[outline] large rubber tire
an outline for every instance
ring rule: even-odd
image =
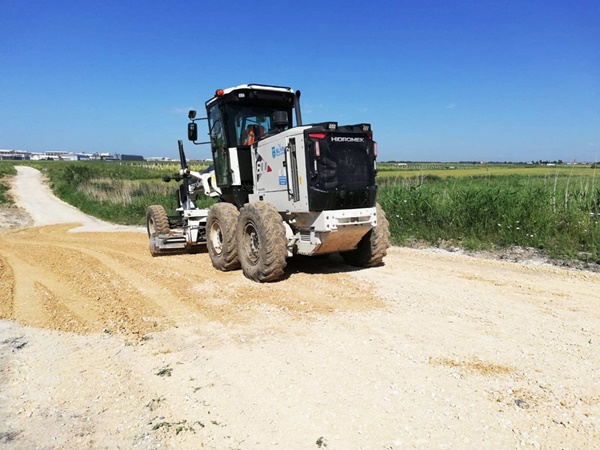
[[[285,228],[280,214],[271,204],[264,202],[253,202],[245,205],[240,211],[237,227],[238,253],[243,272],[246,277],[257,282],[266,282],[275,281],[283,275],[287,256],[287,242]]]
[[[387,249],[390,247],[389,240],[390,235],[389,228],[389,223],[382,208],[377,203],[376,207],[377,211],[377,226],[369,231],[361,240],[355,250],[340,253],[346,263],[350,265],[362,267],[372,267],[380,265],[387,253]]]
[[[161,254],[160,250],[154,246],[154,242],[152,238],[162,234],[170,234],[170,229],[169,220],[163,205],[152,205],[147,208],[146,217],[146,221],[147,231],[150,243],[150,251],[153,257]]]
[[[221,271],[228,271],[238,269],[240,265],[238,258],[238,250],[236,234],[237,223],[239,212],[233,204],[220,202],[211,206],[208,213],[206,225],[207,245],[208,252],[212,263],[215,268]]]

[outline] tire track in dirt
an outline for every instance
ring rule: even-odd
[[[0,268],[2,300],[0,318],[12,319],[31,326],[81,333],[106,332],[142,336],[148,332],[161,330],[175,325],[215,321],[228,324],[243,323],[260,318],[261,311],[276,309],[292,316],[304,317],[343,310],[361,310],[381,307],[384,303],[371,292],[371,286],[354,280],[351,276],[339,272],[349,268],[333,260],[325,259],[309,262],[301,259],[290,265],[286,279],[274,284],[257,284],[245,279],[240,271],[224,273],[213,269],[207,254],[175,255],[152,258],[148,249],[147,237],[140,233],[110,233],[68,232],[74,224],[62,224],[0,233]]]
[[[154,316],[152,305],[143,305],[135,298],[135,290],[121,277],[108,267],[80,252],[26,239],[26,242],[2,241],[2,251],[12,268],[14,291],[13,298],[8,300],[12,303],[13,317],[9,317],[31,326],[52,328],[75,332],[112,330],[117,329],[123,332],[144,332],[153,328],[142,324],[143,318]],[[120,297],[133,299],[123,303]]]
[[[73,294],[68,292],[45,271],[28,264],[10,252],[6,252],[7,260],[12,270],[13,295],[7,298],[11,305],[11,316],[23,318],[23,323],[33,326],[40,326],[48,322],[53,324],[55,329],[69,329],[65,326],[61,327],[57,322],[60,316],[65,318],[64,324],[71,323],[75,317],[79,318],[76,322],[81,322],[80,315],[75,313],[72,300]],[[63,291],[65,299],[58,305],[54,299],[56,291]]]

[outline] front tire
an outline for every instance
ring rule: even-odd
[[[152,205],[147,208],[146,217],[146,221],[147,231],[150,243],[150,251],[153,257],[161,254],[160,250],[154,245],[154,239],[160,235],[169,234],[170,230],[169,220],[163,205]]]
[[[271,204],[263,202],[253,202],[245,205],[240,211],[237,227],[238,253],[243,272],[246,277],[257,282],[266,282],[275,281],[283,275],[287,256],[287,242],[285,229],[280,214]]]
[[[233,204],[227,203],[218,203],[211,206],[208,213],[206,225],[207,235],[207,248],[213,266],[220,271],[228,271],[238,269],[240,265],[238,257],[238,248],[236,235],[236,231],[239,212]]]
[[[350,265],[362,267],[372,267],[380,265],[387,253],[387,249],[390,246],[389,241],[390,234],[389,229],[389,223],[382,208],[377,203],[376,207],[377,213],[377,226],[371,229],[361,240],[355,250],[340,253],[346,263]]]

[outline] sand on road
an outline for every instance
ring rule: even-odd
[[[292,258],[281,282],[259,285],[244,278],[241,272],[219,273],[212,268],[207,253],[151,258],[146,236],[138,230],[110,225],[84,215],[54,198],[36,170],[23,167],[13,183],[13,193],[32,216],[34,227],[0,230],[0,448],[137,448],[292,449],[495,448],[593,448],[600,440],[600,275],[588,272],[480,259],[463,255],[392,247],[382,267],[355,271],[336,258]]]

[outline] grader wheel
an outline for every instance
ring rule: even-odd
[[[152,205],[147,208],[146,219],[147,231],[150,243],[150,251],[153,256],[157,256],[163,253],[159,249],[155,247],[153,238],[163,234],[170,234],[170,227],[168,217],[164,208],[162,205]]]
[[[236,230],[239,213],[237,209],[233,204],[227,203],[218,203],[211,206],[209,211],[206,224],[207,236],[207,248],[212,263],[215,268],[222,271],[227,271],[237,269],[240,267],[238,256],[238,248],[236,234]]]
[[[389,223],[382,208],[377,203],[376,207],[377,211],[377,226],[368,232],[361,240],[355,250],[340,253],[346,263],[350,265],[362,267],[373,267],[381,264],[387,253],[387,249],[390,246],[389,241],[390,234],[389,229]]]
[[[262,202],[253,202],[245,205],[240,211],[237,227],[238,253],[243,272],[246,277],[257,282],[268,282],[276,280],[282,276],[286,267],[287,247],[286,235],[280,214],[272,205]]]

